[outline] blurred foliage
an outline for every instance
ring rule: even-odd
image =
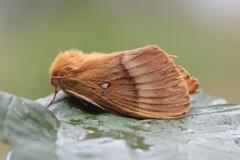
[[[178,62],[182,64],[194,75],[200,79],[201,87],[206,91],[212,94],[234,101],[239,101],[238,95],[240,92],[239,81],[240,83],[240,74],[235,71],[239,66],[240,50],[239,39],[240,41],[240,2],[236,0],[214,0],[210,1],[206,0],[200,1],[192,0],[172,1],[120,0],[122,1],[110,0],[96,0],[78,1],[56,0],[43,0],[39,1],[35,0],[0,0],[0,89],[17,94],[24,97],[33,98],[41,97],[54,91],[48,81],[48,69],[52,61],[59,51],[75,48],[81,49],[86,52],[98,51],[105,52],[124,50],[143,46],[147,44],[156,44],[168,52],[179,57]]]

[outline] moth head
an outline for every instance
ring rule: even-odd
[[[79,68],[81,64],[84,60],[86,56],[81,51],[75,50],[71,50],[60,53],[57,57],[56,57],[51,66],[49,72],[50,80],[53,85],[55,86],[59,85],[56,83],[60,80],[73,75],[75,70],[76,71]]]

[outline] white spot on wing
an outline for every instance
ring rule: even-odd
[[[110,83],[108,82],[104,82],[100,84],[100,87],[104,89],[106,89],[110,87]]]

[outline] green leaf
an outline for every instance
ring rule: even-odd
[[[57,139],[57,134],[59,122],[52,113],[48,111],[45,107],[36,102],[16,97],[12,95],[5,93],[0,92],[0,138],[6,141],[12,147],[14,154],[14,159],[35,160],[41,160],[47,158],[51,159],[55,159],[55,143]]]
[[[66,96],[62,93],[58,94],[56,102],[50,108],[60,122],[58,130],[53,116],[40,105],[46,106],[52,98],[52,96],[37,100],[41,109],[38,113],[43,112],[45,116],[45,121],[34,126],[37,128],[48,128],[48,131],[52,130],[53,136],[54,137],[47,139],[55,145],[51,150],[54,159],[61,160],[145,160],[174,159],[181,160],[194,159],[198,160],[213,159],[223,160],[228,159],[239,159],[240,153],[240,105],[229,104],[225,100],[211,97],[202,92],[192,97],[192,104],[190,112],[184,117],[176,120],[138,120],[120,116],[115,114],[102,111],[89,104],[86,104],[81,101]],[[36,132],[29,132],[28,141],[31,141],[35,138],[31,134]],[[22,137],[13,128],[12,131],[16,137]],[[39,114],[33,113],[32,119]],[[39,149],[38,152],[30,154],[31,156],[43,150]],[[16,121],[9,116],[13,124]],[[15,146],[12,150],[18,149],[19,146]],[[0,100],[1,103],[5,97],[1,97]],[[11,145],[16,145],[13,139]],[[4,107],[1,105],[1,114]],[[32,123],[32,121],[27,121],[24,123]],[[47,137],[44,133],[40,136]],[[31,110],[31,112],[36,112],[36,110]]]

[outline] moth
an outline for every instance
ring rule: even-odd
[[[190,104],[190,95],[196,92],[199,87],[199,83],[197,79],[193,77],[181,66],[174,63],[176,57],[168,54],[157,46],[155,45],[149,45],[144,47],[130,50],[111,53],[108,54],[98,53],[85,54],[78,50],[71,50],[60,53],[56,58],[52,64],[49,71],[50,79],[52,85],[70,95],[77,97],[108,111],[118,113],[122,115],[139,119],[171,119],[181,117],[189,110]]]

